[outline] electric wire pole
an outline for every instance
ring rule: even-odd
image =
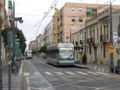
[[[110,1],[110,43],[113,43],[113,37],[112,24],[112,5]],[[114,72],[114,61],[113,58],[114,60],[113,53],[110,53],[110,72]]]

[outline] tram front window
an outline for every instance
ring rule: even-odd
[[[74,51],[73,48],[60,48],[59,52],[61,57],[61,58],[66,59],[73,59],[73,55]]]

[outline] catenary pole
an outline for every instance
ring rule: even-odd
[[[110,1],[110,43],[113,43],[113,37],[112,24],[112,5]],[[114,53],[110,53],[110,72],[114,72],[114,62],[113,57],[114,59],[113,54]]]

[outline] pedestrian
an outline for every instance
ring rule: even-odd
[[[83,55],[83,58],[82,63],[86,65],[87,63],[87,59],[86,55]]]

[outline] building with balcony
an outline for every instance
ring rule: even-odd
[[[78,31],[81,27],[81,25],[83,25],[87,19],[91,18],[91,17],[95,16],[100,12],[106,8],[108,7],[103,8],[104,6],[105,5],[100,5],[102,8],[102,9],[99,10],[99,6],[98,4],[93,4],[77,3],[66,3],[60,11],[59,14],[59,19],[58,17],[59,23],[58,21],[59,36],[59,42],[70,42],[71,38],[70,40],[71,36],[71,33]]]
[[[84,43],[85,37],[85,33],[82,31],[86,30],[86,35],[87,43],[86,41],[87,47],[87,59],[89,63],[96,63],[100,64],[109,65],[110,63],[110,54],[108,52],[108,46],[110,43],[110,24],[109,9],[106,9],[100,13],[96,16],[92,18],[87,20],[85,24],[81,26],[80,30],[72,34],[72,42],[74,43],[75,47],[76,45],[82,48],[82,49],[84,53],[84,49],[85,41]],[[118,28],[120,23],[120,10],[119,11],[118,7],[120,8],[120,6],[117,7],[118,8],[114,7],[113,6],[112,15],[112,26],[113,34],[115,31],[118,35],[118,38],[120,38],[120,28]],[[115,51],[114,56],[114,62],[115,66],[117,62],[118,57],[119,59],[120,57]],[[117,42],[117,47],[115,48],[119,48],[120,44],[119,39]],[[80,42],[83,41],[83,43]],[[76,39],[77,38],[79,39]]]

